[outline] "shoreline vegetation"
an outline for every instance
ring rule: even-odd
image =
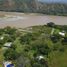
[[[12,11],[14,12],[10,11],[1,11],[0,9],[0,15],[2,13],[6,14],[4,13],[8,14],[12,13],[13,14],[17,14],[22,15],[20,14],[29,15],[40,15],[45,16],[43,15],[48,16],[62,16],[60,17],[64,16],[62,17],[67,17],[67,13],[64,15],[59,15],[49,14],[45,14],[37,12],[20,12]]]
[[[27,14],[31,14],[39,15],[43,15],[56,16],[66,16],[67,18],[67,10],[66,13],[56,13],[54,14],[50,13],[46,13],[42,12],[44,13],[38,12],[26,12],[14,11],[8,11],[0,10],[0,12],[7,12],[16,13],[20,13],[21,15],[21,13],[29,15]]]
[[[0,28],[0,54],[1,52],[0,57],[0,62],[1,62],[0,66],[2,67],[2,63],[5,59],[5,61],[9,61],[9,60],[13,62],[14,66],[19,67],[23,67],[21,66],[26,67],[65,67],[65,66],[67,67],[67,57],[66,59],[67,55],[67,25],[57,25],[52,22],[48,23],[47,24],[47,25],[32,26],[27,28],[22,29],[24,28],[22,28],[18,29],[9,27],[9,26],[4,28]],[[7,49],[4,48],[4,44],[6,43],[11,43],[13,44],[9,47],[6,47]],[[59,33],[63,33],[64,34],[59,34]]]

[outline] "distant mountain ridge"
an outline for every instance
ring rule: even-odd
[[[53,15],[51,14],[56,15],[66,15],[67,17],[67,4],[57,3],[51,3],[47,4],[49,3],[44,3],[37,0],[0,0],[0,10],[3,11],[8,11],[21,12],[34,12],[48,14],[49,14]]]
[[[29,9],[30,10],[37,9],[36,2],[36,0],[0,0],[0,10],[11,11],[27,11],[27,13]]]
[[[66,3],[67,5],[67,0],[38,0],[38,1],[46,3]]]

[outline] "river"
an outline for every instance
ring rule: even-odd
[[[19,28],[23,28],[31,26],[40,25],[44,25],[48,23],[49,22],[53,22],[58,25],[67,25],[67,17],[61,16],[56,16],[48,15],[36,14],[32,13],[30,14],[18,13],[14,12],[16,13],[12,12],[0,12],[0,15],[4,15],[4,17],[0,17],[0,28],[2,28],[8,26]]]

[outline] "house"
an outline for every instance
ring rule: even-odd
[[[13,42],[7,42],[9,43],[5,43],[4,46],[5,47],[9,47],[7,48],[11,47],[12,43]]]
[[[66,33],[63,31],[58,33],[60,34],[58,35],[65,36]]]
[[[4,63],[3,61],[3,66],[6,67],[14,67],[14,63],[13,65],[11,61],[5,61]]]

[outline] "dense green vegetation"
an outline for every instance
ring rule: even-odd
[[[3,11],[10,11],[19,12],[32,13],[41,13],[51,15],[62,15],[67,16],[67,4],[63,3],[42,3],[36,0],[0,0],[0,10]]]
[[[67,67],[67,57],[66,59],[67,55],[67,26],[62,26],[56,25],[52,22],[48,23],[45,27],[45,25],[41,26],[35,26],[23,29],[27,31],[32,31],[30,32],[24,32],[19,30],[21,29],[17,29],[8,27],[1,29],[0,30],[0,37],[4,36],[4,39],[2,40],[0,38],[0,53],[2,50],[2,53],[0,54],[0,58],[3,58],[0,61],[3,62],[3,60],[12,60],[14,63],[16,67]],[[2,49],[4,45],[5,42],[12,42],[13,44],[7,49]],[[63,31],[65,32],[65,36],[60,35],[59,32],[60,32]],[[39,59],[39,55],[40,56],[44,57],[41,59]],[[52,34],[52,30],[54,29],[54,31]],[[22,28],[21,30],[23,30]],[[1,42],[2,42],[3,42],[2,44]]]

